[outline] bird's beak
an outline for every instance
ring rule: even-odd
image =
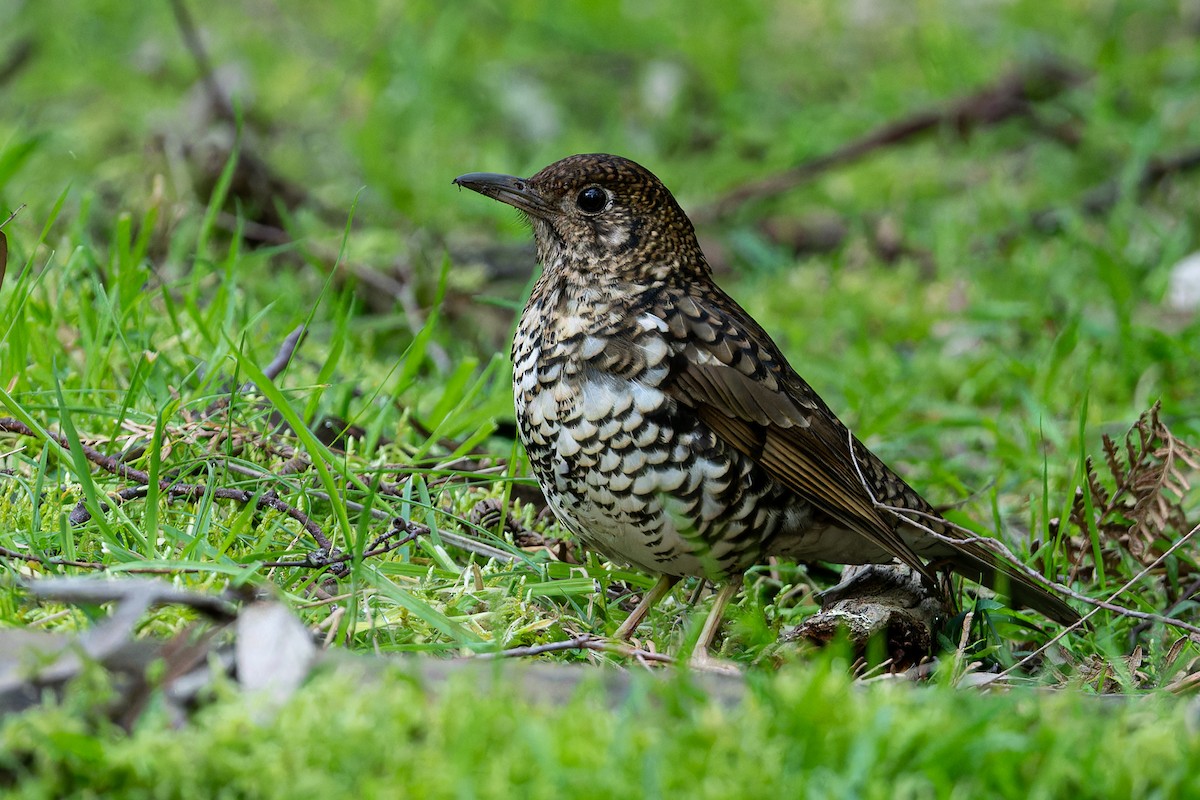
[[[464,174],[454,179],[453,184],[467,188],[512,206],[528,214],[543,217],[551,213],[553,209],[540,194],[531,187],[527,179],[501,174],[480,172]]]

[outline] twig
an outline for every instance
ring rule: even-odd
[[[0,547],[0,558],[8,558],[21,561],[31,562],[50,567],[59,567],[64,566],[106,572],[119,565],[121,574],[156,575],[172,575],[184,573],[207,573],[212,571],[206,567],[182,565],[171,567],[140,567],[123,564],[116,565],[99,562],[82,561],[52,557],[42,556],[32,553]]]
[[[306,332],[306,326],[301,324],[285,337],[276,355],[263,371],[268,379],[273,380],[288,366],[296,349]]]
[[[274,510],[300,523],[319,547],[302,559],[265,562],[266,567],[328,568],[339,577],[347,572],[346,564],[354,556],[336,549],[320,527],[298,508],[281,500],[273,490],[260,494],[247,490],[177,482],[165,479],[158,482],[159,489],[173,499],[196,500],[206,496],[243,503],[254,502],[258,508]],[[137,484],[107,495],[111,502],[119,503],[146,497],[151,479],[148,474],[81,442],[80,447],[86,459],[108,472]],[[383,544],[399,532],[397,527],[377,538],[362,557],[369,558],[390,552],[429,532],[429,527],[412,522],[399,520],[382,510],[373,508],[368,511],[375,519],[393,519],[394,526],[403,523],[406,536],[402,540]],[[439,534],[446,543],[480,556],[508,563],[518,560],[518,556],[483,543],[472,537],[443,531]],[[0,547],[0,558],[31,561],[48,566],[60,566],[106,571],[111,566],[104,563],[48,557]],[[288,336],[271,366],[283,368],[304,332],[301,325]],[[145,574],[167,574],[204,570],[182,566],[174,568],[122,566],[122,572]],[[38,433],[14,418],[0,418],[0,430],[36,438]],[[85,524],[91,517],[90,511],[81,500],[68,517],[72,524]],[[46,434],[65,450],[70,448],[69,440],[61,434],[49,430]],[[348,509],[360,512],[369,510],[364,504],[342,498]],[[312,491],[311,497],[334,502],[326,492]],[[269,477],[269,472],[249,472],[256,478]],[[107,511],[108,505],[102,502],[101,509]]]
[[[514,563],[519,561],[520,557],[486,544],[471,537],[443,530],[439,532],[440,538],[451,545],[487,558],[492,558],[505,563]]]
[[[1110,606],[1109,603],[1128,589],[1194,536],[1200,529],[1198,524],[1157,558],[1112,594],[1105,603],[1096,603],[1097,607],[1088,612],[1077,624],[1081,624],[1098,612],[1099,608],[1105,608],[1130,616],[1162,622],[1188,631],[1200,637],[1200,628],[1165,617],[1137,612],[1117,606]],[[997,675],[997,679],[1005,676],[1038,656],[1064,637],[1071,629],[1066,628],[1032,653]]]
[[[1152,157],[1145,165],[1133,186],[1134,193],[1138,196],[1144,195],[1168,177],[1178,174],[1200,169],[1200,148],[1194,148],[1168,155]],[[1121,199],[1122,181],[1113,179],[1094,187],[1083,194],[1078,206],[1083,214],[1089,216],[1099,216],[1111,210]],[[1064,210],[1051,208],[1036,212],[1031,216],[1030,223],[1035,229],[1044,233],[1054,233],[1062,228],[1068,215]],[[998,238],[1003,242],[1017,235],[1017,231],[1011,230]]]
[[[11,222],[26,206],[26,204],[22,203],[5,218],[0,224],[0,229],[1,229]]]
[[[44,556],[3,547],[0,547],[0,558],[31,562],[50,567],[71,567],[106,572],[118,567],[121,575],[160,575],[167,576],[181,574],[210,574],[212,570],[205,566],[180,565],[169,567],[141,567],[124,564],[109,564],[101,562],[82,561]]]
[[[728,216],[747,203],[790,191],[834,167],[855,161],[878,149],[911,141],[946,125],[962,130],[981,125],[993,125],[1014,116],[1031,114],[1033,102],[1048,100],[1084,79],[1081,73],[1056,61],[1048,60],[1029,65],[998,80],[994,84],[939,109],[926,110],[892,123],[824,155],[805,161],[786,171],[741,186],[728,192],[709,205],[691,213],[692,219],[701,224]]]
[[[158,482],[159,490],[176,499],[198,500],[208,494],[216,499],[230,500],[245,504],[252,502],[261,510],[275,510],[298,522],[321,548],[332,549],[332,543],[324,534],[320,527],[303,512],[280,499],[272,490],[258,495],[254,491],[221,487],[211,487],[203,484],[173,483],[165,479]],[[142,485],[125,489],[109,496],[115,500],[123,501],[145,497],[148,492],[148,485]],[[69,517],[73,524],[84,524],[91,518],[91,514],[81,500]],[[149,475],[134,469],[133,481],[141,478],[144,484],[149,484]],[[100,508],[106,511],[107,505],[102,503]]]
[[[221,487],[209,487],[203,484],[177,483],[165,479],[158,481],[159,490],[172,497],[195,500],[210,494],[215,498],[233,500],[244,504],[253,502],[261,509],[273,509],[299,522],[319,546],[329,551],[333,550],[332,543],[317,524],[297,508],[281,500],[272,492],[257,494],[251,491]],[[149,474],[121,462],[118,458],[106,455],[92,447],[79,442],[80,449],[88,460],[110,473],[140,485],[110,496],[115,500],[121,501],[144,495],[144,487],[152,483]],[[0,430],[36,438],[39,434],[15,418],[0,418]],[[90,519],[90,513],[81,502],[71,514],[71,521],[80,524]],[[70,450],[70,441],[62,434],[48,430],[46,434],[65,450]]]
[[[32,562],[47,566],[62,566],[101,571],[109,571],[114,565],[101,562],[75,560],[44,556],[0,546],[0,558]],[[353,559],[353,554],[338,553],[329,557],[324,549],[319,549],[300,560],[291,560],[264,562],[260,566],[274,568],[293,567],[322,568],[340,564]],[[377,538],[363,555],[363,560],[390,552],[428,533],[429,527],[411,522],[403,522],[410,533],[399,540],[380,546],[384,541],[398,533],[395,529]],[[175,567],[141,567],[121,565],[121,574],[142,574],[165,575],[188,572],[205,572],[205,567],[182,565]]]
[[[1083,619],[1067,627],[1065,633],[1079,626],[1099,609],[1103,609],[1126,616],[1165,624],[1200,635],[1200,627],[1162,615],[1138,611],[1112,603],[1113,599],[1124,592],[1135,582],[1147,574],[1200,530],[1198,526],[1190,531],[1141,571],[1129,582],[1106,600],[1099,600],[1077,592],[1069,587],[1051,580],[1023,563],[999,540],[989,537],[975,537],[974,540],[991,549],[1008,560],[1026,576],[1048,588],[1095,607]],[[908,515],[913,514],[934,518],[934,515],[908,509],[902,509],[878,503],[877,507],[890,512],[905,522],[949,544],[965,541],[938,532],[914,520]],[[942,518],[936,518],[937,522],[968,534],[974,533]]]
[[[854,452],[852,433],[848,432],[851,455],[858,477],[874,508],[888,512],[900,521],[951,545],[973,542],[989,548],[1010,562],[1013,567],[1035,582],[1055,591],[1095,607],[1072,625],[1066,626],[1050,643],[1081,626],[1100,609],[1135,618],[1157,622],[1200,635],[1200,627],[1161,615],[1138,611],[1114,604],[1113,600],[1156,567],[1200,530],[1200,524],[1191,530],[1110,597],[1103,601],[1081,594],[1066,586],[1051,580],[1023,563],[999,539],[978,536],[973,532],[935,514],[883,504],[878,501],[866,481]],[[939,532],[920,522],[916,518],[925,518],[966,534],[968,538],[956,538]]]
[[[274,232],[282,229],[284,221],[274,204],[277,200],[290,210],[307,203],[324,219],[335,222],[345,221],[341,210],[332,208],[314,198],[304,187],[282,176],[244,140],[236,153],[236,163],[229,191],[229,199],[240,198],[258,209],[247,222],[256,224],[247,238],[262,240],[264,232],[274,238]],[[209,105],[216,120],[235,127],[239,125],[239,114],[229,93],[222,86],[185,0],[170,0],[170,4],[183,41],[194,62]],[[210,175],[215,185],[216,176],[234,152],[228,152],[212,162],[221,166]]]
[[[195,62],[201,79],[210,98],[210,102],[223,118],[231,122],[235,120],[234,110],[221,90],[216,80],[214,70],[193,19],[183,0],[170,0],[170,4],[185,45]]]
[[[414,541],[418,538],[430,533],[429,527],[421,524],[396,518],[390,531],[377,537],[362,555],[363,559],[385,554]],[[352,553],[340,553],[330,556],[321,551],[307,554],[302,560],[285,560],[262,563],[267,567],[293,567],[320,568],[349,561],[355,557]],[[405,536],[393,542],[383,543],[400,533],[401,529],[407,531]]]
[[[31,562],[46,566],[56,567],[63,566],[100,571],[108,571],[113,565],[97,562],[91,562],[42,556],[29,552],[24,552],[0,546],[0,558]],[[199,567],[190,567],[182,566],[178,568],[152,567],[133,567],[127,568],[122,565],[121,574],[132,574],[167,575],[179,573],[190,573],[207,571]]]
[[[1189,600],[1200,592],[1200,578],[1197,578],[1183,589],[1172,603],[1167,613],[1170,614],[1182,604]],[[1132,628],[1129,633],[1130,648],[1136,643],[1138,638],[1146,630],[1151,627],[1152,623],[1148,621],[1143,621]]]
[[[6,84],[21,71],[35,53],[35,42],[29,37],[18,40],[6,55],[0,66],[0,86]]]
[[[438,535],[444,541],[456,547],[476,554],[486,558],[491,558],[507,563],[512,563],[518,561],[519,557],[515,555],[491,546],[471,537],[442,530]],[[365,505],[354,501],[342,499],[347,509],[358,512],[367,511],[376,519],[387,519],[392,516],[385,511],[373,508],[368,511]],[[313,489],[308,494],[315,498],[333,502],[327,493]]]
[[[47,566],[67,566],[80,568],[102,570],[108,566],[100,562],[91,562],[57,558],[49,558],[30,553],[26,553],[5,547],[0,547],[0,557],[16,560],[30,561]]]

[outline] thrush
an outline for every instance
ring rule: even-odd
[[[1034,583],[1015,563],[947,522],[916,492],[855,437],[790,365],[766,331],[716,284],[689,219],[661,180],[639,164],[611,154],[591,154],[566,157],[528,178],[488,173],[466,173],[453,182],[519,209],[531,223],[542,273],[520,319],[512,346],[514,397],[518,430],[533,472],[559,521],[591,549],[661,577],[615,634],[627,638],[659,599],[683,576],[699,576],[723,584],[701,634],[698,652],[708,647],[746,569],[771,557],[850,564],[903,562],[932,582],[937,564],[1006,591],[1014,603],[1034,608],[1057,622],[1070,625],[1080,618],[1063,600]]]

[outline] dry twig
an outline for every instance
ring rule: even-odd
[[[223,487],[211,487],[201,484],[179,482],[163,479],[156,482],[159,490],[171,497],[190,500],[197,500],[207,495],[219,499],[233,500],[244,504],[253,502],[259,509],[272,509],[297,521],[323,550],[333,552],[333,544],[317,524],[296,507],[283,501],[272,491],[261,493]],[[108,472],[139,485],[124,489],[109,496],[111,500],[119,502],[145,496],[151,481],[150,475],[123,462],[119,458],[107,455],[81,442],[79,447],[86,459]],[[0,418],[0,430],[25,436],[36,438],[38,433],[15,418]],[[82,524],[92,517],[90,512],[81,500],[69,517],[72,524]],[[72,444],[65,435],[48,430],[45,434],[66,452]],[[101,510],[106,510],[106,504],[101,504]]]
[[[881,503],[875,497],[864,477],[854,450],[852,433],[848,431],[849,449],[860,481],[875,508],[887,512],[904,524],[910,525],[951,545],[961,543],[963,539],[946,535],[923,523],[922,519],[952,528],[970,537],[972,541],[991,549],[1007,560],[1029,578],[1043,586],[1061,594],[1086,603],[1094,607],[1077,622],[1064,628],[1050,643],[1057,641],[1069,632],[1083,626],[1100,608],[1125,616],[1157,622],[1184,630],[1192,634],[1200,635],[1200,627],[1162,615],[1138,611],[1114,604],[1113,601],[1187,542],[1200,530],[1200,525],[1192,529],[1106,600],[1098,600],[1077,592],[1069,587],[1051,580],[1023,563],[1000,541],[994,538],[977,536],[974,532],[935,515]]]
[[[1050,99],[1084,79],[1080,72],[1057,61],[1047,60],[1029,65],[997,80],[994,84],[939,109],[930,109],[889,124],[861,138],[848,143],[829,153],[803,162],[788,170],[738,187],[690,215],[695,222],[704,223],[727,217],[748,203],[790,191],[835,167],[853,162],[881,148],[909,142],[946,126],[964,132],[975,127],[996,124],[1012,117],[1033,115],[1033,103]]]

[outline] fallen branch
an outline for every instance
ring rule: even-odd
[[[996,124],[1012,117],[1033,115],[1033,103],[1051,99],[1084,79],[1082,73],[1057,61],[1045,60],[1024,67],[998,80],[993,84],[942,108],[923,111],[887,125],[824,155],[807,160],[781,173],[757,180],[731,190],[708,205],[693,212],[690,217],[697,223],[707,223],[729,216],[748,203],[788,192],[808,182],[834,167],[856,161],[881,148],[906,143],[945,127],[964,132],[976,127]]]
[[[243,593],[228,589],[218,595],[177,589],[166,582],[69,578],[39,578],[24,584],[29,592],[38,598],[73,604],[99,604],[122,601],[131,602],[136,606],[138,615],[150,607],[165,605],[184,605],[197,610],[221,622],[237,619],[239,603],[248,597]]]
[[[192,17],[183,0],[171,0],[170,5],[185,45],[197,67],[197,71],[208,95],[211,106],[219,111],[221,118],[231,122],[236,122],[236,116],[233,108],[217,82],[214,69]]]
[[[225,147],[213,141],[199,146],[199,136],[195,144],[185,147],[197,171],[194,183],[199,194],[210,196],[230,159],[236,159],[228,188],[227,200],[240,199],[242,216],[259,225],[255,233],[268,229],[280,230],[284,227],[285,217],[276,206],[277,202],[289,211],[305,205],[331,223],[339,224],[345,221],[343,213],[317,200],[303,185],[280,174],[250,143],[252,137],[243,135],[250,128],[242,124],[245,120],[245,109],[236,106],[230,87],[222,86],[221,79],[207,51],[185,0],[170,0],[171,9],[185,47],[194,62],[205,100],[205,108],[212,120],[225,130],[237,130],[236,143]],[[252,236],[246,240],[253,243],[260,237]]]

